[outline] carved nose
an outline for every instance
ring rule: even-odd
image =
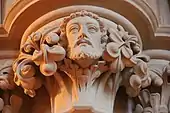
[[[79,37],[79,39],[86,38],[87,38],[86,34],[84,33],[82,33]]]

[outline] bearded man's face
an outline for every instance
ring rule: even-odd
[[[100,30],[100,27],[98,21],[92,18],[87,16],[82,16],[84,17],[77,17],[71,20],[67,23],[66,30],[66,34],[68,42],[68,57],[73,60],[88,59],[97,59],[101,57],[103,52],[101,44],[101,38],[102,34]]]

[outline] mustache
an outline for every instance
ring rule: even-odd
[[[92,45],[91,41],[85,38],[82,38],[78,40],[75,45],[76,46],[80,45],[82,43],[87,43],[88,45]]]

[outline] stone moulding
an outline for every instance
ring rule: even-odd
[[[128,0],[129,1],[125,0],[126,1],[115,1],[118,2],[124,2],[133,6],[135,10],[136,10],[142,14],[144,18],[148,20],[148,24],[152,26],[152,29],[150,34],[154,34],[156,36],[169,36],[169,26],[162,26],[160,22],[159,23],[159,19],[146,1]],[[40,0],[36,0],[32,1],[33,0],[29,0],[21,1],[23,0],[19,0],[15,2],[9,11],[4,21],[3,26],[0,27],[6,31],[6,37],[9,36],[9,35],[13,28],[13,26],[17,24],[17,19],[19,19],[25,12],[38,4],[41,5],[43,4],[43,1],[45,4],[45,1]],[[54,4],[57,3],[53,0],[49,1]],[[47,8],[48,9],[44,9],[43,11],[47,10],[48,11],[44,13],[46,13],[50,10]],[[74,4],[69,4],[72,5],[76,5]],[[58,5],[55,5],[59,8],[61,8],[57,6]],[[64,4],[64,1],[63,2]],[[87,2],[88,4],[88,1]],[[108,2],[109,4],[109,1]],[[61,3],[62,5],[62,2]]]
[[[162,21],[161,23],[161,20],[160,18],[163,18],[162,16],[164,15],[160,13],[163,13],[161,10],[162,7],[161,6],[160,8],[161,4],[162,3],[158,4],[159,0],[157,0],[157,7],[159,8],[154,10],[158,10],[159,13],[157,14],[155,13],[151,7],[147,2],[148,1],[139,1],[133,0],[135,1],[128,0],[130,1],[125,1],[128,2],[138,9],[139,10],[146,16],[150,23],[152,27],[153,32],[155,37],[169,37],[170,29],[170,25],[168,24],[165,25]],[[167,1],[162,1],[166,4]],[[157,16],[158,15],[160,16]],[[162,20],[163,21],[163,19]]]
[[[2,26],[0,26],[0,30],[1,28],[4,32],[4,35],[2,35],[3,38],[7,38],[9,35],[11,31],[13,25],[15,25],[15,23],[19,16],[23,14],[23,13],[26,9],[34,4],[40,0],[33,0],[35,1],[29,0],[27,0],[23,2],[24,1],[18,0],[12,5],[12,6],[9,10],[7,15],[6,16],[4,20],[2,20]]]

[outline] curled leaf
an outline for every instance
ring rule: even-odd
[[[53,46],[48,48],[47,52],[48,56],[48,59],[55,61],[59,61],[63,60],[66,54],[66,52],[64,48],[60,46],[56,45]]]
[[[145,89],[141,91],[138,97],[139,97],[140,101],[144,107],[148,106],[150,101],[150,93],[148,89]]]
[[[134,68],[135,73],[140,76],[143,76],[148,74],[148,67],[146,63],[142,61],[140,62],[138,62],[136,66]]]
[[[120,54],[119,47],[120,45],[116,43],[112,42],[111,42],[107,44],[106,48],[109,55],[114,58],[118,57]]]
[[[154,113],[153,109],[151,107],[148,107],[144,108],[144,109],[143,113]]]
[[[36,51],[33,52],[32,59],[36,65],[40,65],[41,60],[42,62],[43,56],[43,52],[41,51],[34,50]]]
[[[131,76],[129,82],[130,80],[130,85],[135,89],[137,89],[141,87],[141,82],[142,82],[140,77],[136,75],[133,75]]]
[[[118,42],[118,43],[123,41],[120,35],[119,34],[117,29],[110,28],[109,30],[108,30],[110,34],[109,37],[112,42]]]
[[[34,42],[36,42],[40,40],[42,36],[42,33],[38,32],[34,32],[36,33],[32,33],[32,37],[31,37]]]
[[[143,107],[139,104],[137,104],[135,109],[133,113],[143,113]]]
[[[32,77],[35,75],[35,70],[33,66],[31,65],[23,65],[25,66],[21,67],[21,74],[23,78],[27,78]]]
[[[157,107],[160,106],[160,94],[159,93],[152,93],[150,97],[150,103],[152,107]],[[156,108],[155,108],[156,109]],[[157,110],[156,111],[157,111]]]
[[[128,59],[132,57],[133,53],[133,50],[132,52],[131,48],[126,47],[122,47],[122,51],[121,51],[123,56]]]
[[[116,73],[123,70],[125,67],[125,66],[121,59],[118,58],[114,60],[110,65],[110,70],[112,73]]]
[[[30,52],[34,50],[34,46],[30,44],[25,44],[23,47],[25,52],[29,53]]]

